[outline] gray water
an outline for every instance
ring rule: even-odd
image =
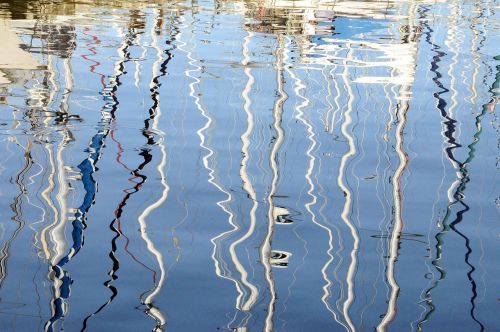
[[[500,99],[500,7],[497,1],[218,1],[79,1],[0,1],[0,331],[453,331],[500,331],[499,190],[499,124],[495,108]]]

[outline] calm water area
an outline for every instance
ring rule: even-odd
[[[10,1],[0,0],[0,331],[234,331],[500,331],[500,126],[497,106],[500,101],[500,4],[497,0],[399,1],[248,0],[244,1]]]

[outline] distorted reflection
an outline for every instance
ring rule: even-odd
[[[0,331],[133,331],[367,331],[429,330],[478,331],[500,329],[498,314],[499,265],[496,254],[499,238],[498,148],[499,130],[496,106],[500,100],[500,50],[495,39],[499,32],[498,3],[488,0],[447,2],[420,0],[388,1],[173,1],[0,1]]]

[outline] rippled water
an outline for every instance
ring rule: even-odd
[[[240,1],[172,2],[154,1],[0,1],[0,331],[164,331],[420,331],[500,331],[499,190],[499,124],[495,108],[500,99],[500,7],[497,1]]]

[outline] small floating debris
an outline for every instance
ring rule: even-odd
[[[292,224],[293,220],[290,213],[287,208],[277,206],[273,208],[273,220],[278,224]]]
[[[275,220],[276,223],[281,224],[292,224],[293,222],[293,221],[290,216],[291,215],[278,215],[276,219]]]
[[[420,242],[421,243],[428,244],[428,242],[423,240],[418,239],[421,238],[425,235],[421,234],[413,233],[406,233],[402,232],[398,234],[398,238],[401,240],[410,241]],[[369,236],[376,239],[387,239],[391,238],[392,235],[390,233],[382,232],[383,233],[374,234]]]
[[[270,264],[276,267],[280,268],[284,268],[288,267],[289,259],[292,255],[291,253],[283,251],[273,250],[272,252],[271,250]]]
[[[375,174],[371,174],[373,175],[369,175],[362,178],[365,180],[369,180],[374,179],[378,176]]]
[[[234,327],[236,328],[232,328],[230,329],[234,332],[247,332],[248,330],[248,328],[246,327]]]

